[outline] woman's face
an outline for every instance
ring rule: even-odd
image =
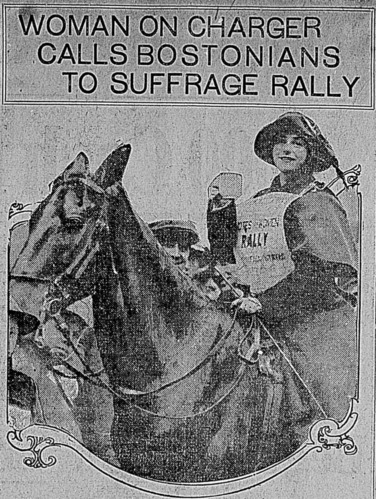
[[[279,169],[281,173],[288,173],[300,170],[307,158],[308,153],[306,145],[303,139],[297,135],[292,134],[283,136],[278,143],[275,144],[273,148],[273,161],[275,166]]]

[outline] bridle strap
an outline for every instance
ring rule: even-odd
[[[79,182],[85,185],[94,191],[106,197],[107,195],[106,191],[103,189],[98,185],[91,179],[88,176],[87,178],[83,178],[79,180]]]
[[[65,276],[68,276],[72,278],[79,278],[90,263],[94,257],[100,249],[99,241],[95,241],[95,246],[88,251],[86,247],[82,249],[78,256],[74,260],[68,267],[62,275],[57,278],[60,280]],[[107,221],[106,222],[108,205],[107,198],[105,198],[101,208],[101,211],[96,222],[91,229],[91,237],[93,237],[96,231],[104,230],[108,233],[109,231]],[[83,269],[79,268],[73,273],[75,268],[77,268],[80,264],[84,267]],[[82,264],[83,260],[85,262]]]
[[[88,187],[95,192],[104,196],[108,196],[107,195],[106,191],[97,184],[89,177],[83,177],[79,176],[68,179],[64,179],[64,176],[63,176],[56,180],[52,184],[52,188],[53,190],[59,186],[66,185],[78,184],[82,184]]]
[[[98,240],[92,249],[88,251],[82,251],[78,258],[77,257],[73,263],[67,268],[63,275],[70,276],[75,268],[79,265],[80,266],[74,275],[76,279],[80,278],[83,273],[86,269],[95,256],[99,252],[100,246]]]
[[[83,273],[100,249],[99,241],[95,245],[89,252],[84,248],[64,272],[49,284],[54,288],[47,294],[43,308],[42,314],[44,324],[48,316],[52,317],[66,340],[82,364],[89,374],[82,373],[68,363],[63,361],[71,371],[93,383],[98,384],[120,399],[130,404],[134,407],[153,416],[164,418],[181,420],[196,417],[205,414],[210,411],[228,397],[231,392],[236,388],[244,374],[246,365],[242,363],[238,375],[226,393],[212,405],[200,412],[180,417],[170,416],[156,413],[131,402],[134,397],[148,397],[153,396],[179,383],[195,374],[203,367],[218,353],[233,330],[236,320],[237,310],[229,328],[201,362],[192,369],[181,376],[153,390],[147,391],[141,391],[128,388],[114,387],[98,377],[98,373],[94,373],[74,344],[69,333],[69,327],[65,322],[61,314],[63,299],[70,296],[64,288],[64,278],[77,279],[81,277]],[[80,179],[76,181],[82,183],[97,192],[104,195],[104,201],[97,221],[92,230],[91,238],[99,224],[106,218],[108,205],[106,192],[98,186],[90,179]],[[112,248],[110,246],[111,257],[113,262]],[[54,296],[57,289],[59,296]],[[55,311],[51,309],[54,304]],[[104,226],[108,228],[106,222]]]

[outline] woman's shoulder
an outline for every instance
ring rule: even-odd
[[[293,227],[298,229],[302,243],[299,249],[322,260],[350,265],[355,270],[357,265],[356,249],[346,213],[338,199],[331,191],[327,189],[309,191],[298,199],[290,206],[291,210],[289,213],[290,217],[288,221],[292,220],[294,223]]]
[[[316,213],[320,213],[324,216],[330,216],[333,212],[345,214],[345,212],[339,199],[329,188],[317,188],[313,187],[313,188],[304,193],[293,203],[295,208],[299,211],[306,212],[312,211]]]

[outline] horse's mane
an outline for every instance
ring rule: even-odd
[[[93,298],[94,322],[96,331],[100,338],[99,344],[111,377],[117,381],[138,389],[149,386],[155,382],[165,382],[192,368],[198,358],[204,357],[216,340],[218,326],[231,321],[230,317],[219,310],[215,303],[211,302],[191,278],[185,275],[173,262],[171,258],[159,243],[146,223],[137,215],[125,191],[122,189],[117,198],[109,203],[108,217],[109,231],[109,245],[108,252],[103,252],[102,279],[97,285],[97,292]],[[200,345],[200,354],[192,351]]]
[[[209,301],[193,280],[182,272],[173,262],[170,256],[159,243],[149,226],[140,218],[133,208],[126,192],[122,190],[119,196],[118,202],[112,203],[109,216],[110,231],[112,235],[111,242],[114,253],[115,264],[120,270],[129,272],[130,268],[124,269],[125,261],[137,262],[137,273],[153,280],[161,289],[165,297],[174,301],[174,306],[177,307],[179,303],[200,308],[208,305]]]

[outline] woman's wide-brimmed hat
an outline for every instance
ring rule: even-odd
[[[338,168],[338,161],[331,146],[322,134],[319,128],[312,119],[299,112],[289,112],[280,116],[273,122],[263,128],[256,137],[254,147],[255,154],[264,161],[270,164],[274,165],[273,156],[273,147],[280,140],[282,135],[291,134],[297,135],[301,137],[306,141],[309,151],[308,162],[313,172],[319,172],[327,170],[331,166]]]

